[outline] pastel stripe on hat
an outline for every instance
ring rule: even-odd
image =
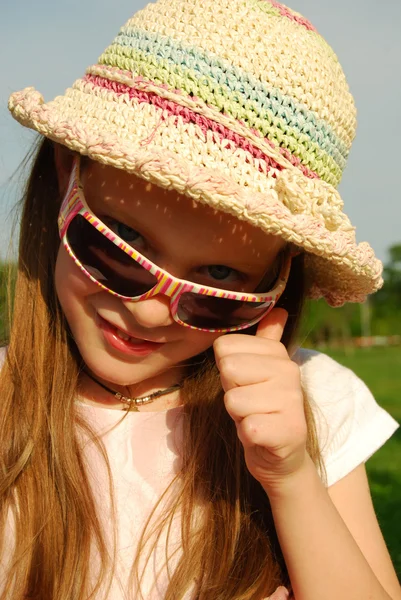
[[[274,0],[250,0],[251,3],[257,8],[261,10],[270,16],[285,17],[301,26],[310,31],[317,33],[316,28],[308,20],[298,13],[287,7],[279,3]]]
[[[316,29],[306,18],[287,7],[281,4],[274,0],[257,0],[257,4],[261,5],[266,4],[270,4],[273,8],[277,10],[278,14],[287,18],[306,28],[307,30],[312,31],[317,33]]]
[[[100,63],[131,71],[148,79],[167,84],[171,87],[196,96],[243,121],[266,137],[297,155],[323,178],[334,185],[338,184],[345,166],[348,153],[344,145],[334,135],[334,145],[331,141],[322,122],[319,129],[312,123],[308,114],[306,118],[300,113],[295,114],[291,106],[295,103],[284,97],[281,104],[274,96],[276,91],[271,94],[265,89],[257,95],[253,92],[254,99],[247,98],[243,92],[244,87],[241,81],[237,86],[233,85],[233,78],[229,79],[223,71],[220,80],[211,77],[203,62],[195,68],[187,68],[168,59],[134,49],[126,46],[133,38],[119,37],[119,44],[113,44],[100,58]],[[146,47],[148,43],[144,39],[140,45]],[[170,54],[167,47],[163,55]],[[227,86],[222,80],[228,81]]]
[[[347,147],[324,120],[317,117],[315,113],[278,90],[272,88],[250,74],[237,67],[233,66],[194,46],[187,46],[170,38],[131,27],[125,27],[118,35],[111,46],[104,52],[99,62],[107,64],[107,55],[112,51],[120,52],[124,56],[135,58],[132,53],[122,51],[122,47],[126,46],[143,52],[138,58],[142,59],[148,57],[149,62],[166,60],[172,65],[187,69],[195,79],[206,76],[212,93],[219,86],[224,86],[230,91],[239,94],[246,100],[253,102],[256,107],[260,106],[266,109],[270,109],[275,114],[286,120],[288,124],[302,129],[302,125],[306,122],[310,125],[308,133],[313,139],[323,144],[326,140],[337,148],[342,155],[346,157],[348,153]]]
[[[255,134],[255,130],[261,135],[260,127],[256,129],[259,124],[263,127],[263,132],[262,136],[265,137],[276,145],[281,145],[281,148],[285,149],[294,156],[299,158],[302,163],[308,166],[309,170],[316,172],[320,178],[335,186],[339,183],[342,174],[342,170],[328,154],[314,145],[311,150],[305,145],[300,143],[292,137],[288,136],[278,128],[269,128],[268,121],[255,120],[251,124],[255,126],[250,128]],[[244,119],[238,119],[238,113],[231,111],[229,105],[207,104],[213,106],[223,113],[234,117],[244,126]],[[194,92],[188,96],[199,98]],[[148,80],[157,82],[158,79],[157,74],[154,79]],[[170,89],[181,93],[176,96],[182,95],[181,90]],[[108,77],[112,78],[113,74],[109,72]],[[126,63],[122,62],[120,66],[126,66]],[[94,69],[88,69],[89,73]],[[228,110],[221,110],[223,108]],[[306,141],[308,145],[309,140]]]
[[[272,158],[264,154],[261,150],[257,148],[248,140],[237,133],[235,133],[223,125],[188,108],[180,105],[170,100],[167,100],[154,93],[148,93],[103,77],[87,74],[84,80],[94,85],[94,89],[98,88],[111,90],[119,96],[125,95],[130,99],[135,98],[141,103],[145,102],[162,108],[166,114],[178,116],[185,122],[192,122],[198,125],[205,135],[209,129],[219,136],[221,140],[226,140],[232,142],[236,147],[241,148],[247,151],[255,158],[265,161],[268,168],[272,166],[281,170],[282,167],[275,162]],[[301,170],[305,176],[312,179],[319,177],[316,173],[302,165],[299,158],[290,154],[283,149],[280,149],[284,157]]]
[[[126,32],[128,28],[136,28],[168,38],[173,37],[177,42],[198,48],[265,83],[272,88],[276,88],[305,106],[330,125],[349,148],[355,133],[355,108],[342,70],[334,53],[319,34],[306,30],[293,20],[282,16],[276,18],[259,11],[255,14],[255,3],[250,0],[231,0],[229,19],[227,13],[225,0],[222,4],[205,0],[202,4],[202,10],[186,11],[182,0],[168,0],[169,10],[174,10],[175,16],[164,12],[165,0],[160,0],[155,4],[150,4],[128,21],[121,31]]]
[[[124,138],[144,149],[159,147],[167,152],[179,155],[184,151],[193,165],[206,167],[217,171],[238,184],[268,193],[274,184],[275,175],[282,168],[276,163],[268,164],[266,158],[253,156],[247,149],[242,148],[233,141],[223,138],[218,132],[211,129],[204,130],[198,123],[187,121],[180,116],[169,114],[161,107],[142,101],[135,97],[129,99],[126,94],[118,94],[113,90],[97,87],[90,81],[78,80],[65,98],[63,113],[65,120],[77,116],[75,107],[79,104],[82,108],[80,119],[83,131],[92,131],[100,119],[108,119],[108,134],[119,133],[120,137]],[[136,117],[135,121],[127,121],[124,116],[131,107],[135,109]],[[227,195],[231,191],[227,186]]]
[[[263,203],[270,204],[276,178],[282,169],[280,165],[273,162],[268,166],[265,160],[253,157],[249,151],[237,146],[229,140],[222,139],[211,128],[204,132],[198,123],[187,122],[174,114],[168,115],[162,107],[141,102],[136,97],[128,99],[126,94],[120,95],[113,90],[97,87],[90,81],[78,80],[65,98],[70,102],[71,108],[65,103],[62,111],[67,120],[71,109],[71,117],[78,103],[82,108],[81,123],[90,130],[102,119],[108,119],[108,133],[118,132],[121,137],[136,143],[140,147],[156,147],[163,148],[168,152],[176,152],[179,156],[184,150],[193,165],[217,171],[224,176],[242,186],[266,194],[266,198],[257,202],[254,195],[251,203],[235,207],[242,212],[245,208],[249,215],[262,209]],[[300,205],[306,213],[310,211],[329,227],[349,227],[348,221],[337,209],[338,195],[334,192],[333,201],[305,206],[301,197],[290,194],[288,200],[283,195],[283,203],[297,214]],[[134,122],[125,119],[124,115],[131,105],[135,110],[136,118]],[[226,191],[234,210],[235,200],[227,186]],[[317,179],[310,179],[319,183],[326,184]],[[298,177],[302,177],[300,171]]]
[[[221,60],[198,48],[180,43],[171,38],[132,27],[124,27],[111,45],[103,54],[99,62],[105,64],[112,64],[107,61],[108,54],[117,53],[132,59],[147,60],[151,64],[164,66],[164,60],[178,69],[186,70],[193,81],[199,80],[200,76],[210,88],[210,93],[221,87],[227,89],[227,93],[234,93],[241,97],[243,104],[256,111],[260,109],[268,110],[291,126],[297,128],[302,132],[307,133],[313,141],[317,141],[323,149],[329,148],[332,144],[344,158],[348,157],[348,148],[334,132],[327,122],[317,117],[315,113],[280,91],[272,88],[250,74]],[[124,46],[143,52],[144,54],[124,52]]]

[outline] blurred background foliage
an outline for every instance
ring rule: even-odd
[[[401,336],[401,243],[388,248],[389,259],[384,267],[383,277],[385,282],[383,288],[373,295],[363,304],[347,304],[342,307],[334,309],[328,306],[324,300],[307,302],[306,315],[301,330],[301,340],[303,344],[312,347],[330,347],[346,349],[350,346],[369,344],[368,340],[363,341],[359,338],[377,338],[370,340],[370,345],[390,345],[400,343],[399,336]]]

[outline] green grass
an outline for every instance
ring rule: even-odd
[[[399,429],[394,436],[366,463],[372,494],[377,516],[395,566],[398,575],[401,580],[401,432]],[[401,348],[397,347],[383,348],[360,349],[344,352],[331,350],[326,352],[339,362],[352,369],[368,385],[379,404],[389,412],[397,421],[401,423]]]

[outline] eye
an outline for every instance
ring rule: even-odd
[[[110,229],[123,240],[129,244],[140,242],[143,239],[139,232],[123,223],[109,219],[105,220],[105,221]]]
[[[235,282],[241,280],[241,276],[239,272],[231,268],[224,265],[210,265],[202,268],[204,274],[217,282]]]

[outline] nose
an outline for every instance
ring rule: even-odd
[[[168,326],[175,323],[170,311],[170,306],[169,297],[159,294],[156,296],[135,302],[131,301],[124,301],[124,304],[133,316],[136,322],[142,327],[148,329],[159,327]]]

